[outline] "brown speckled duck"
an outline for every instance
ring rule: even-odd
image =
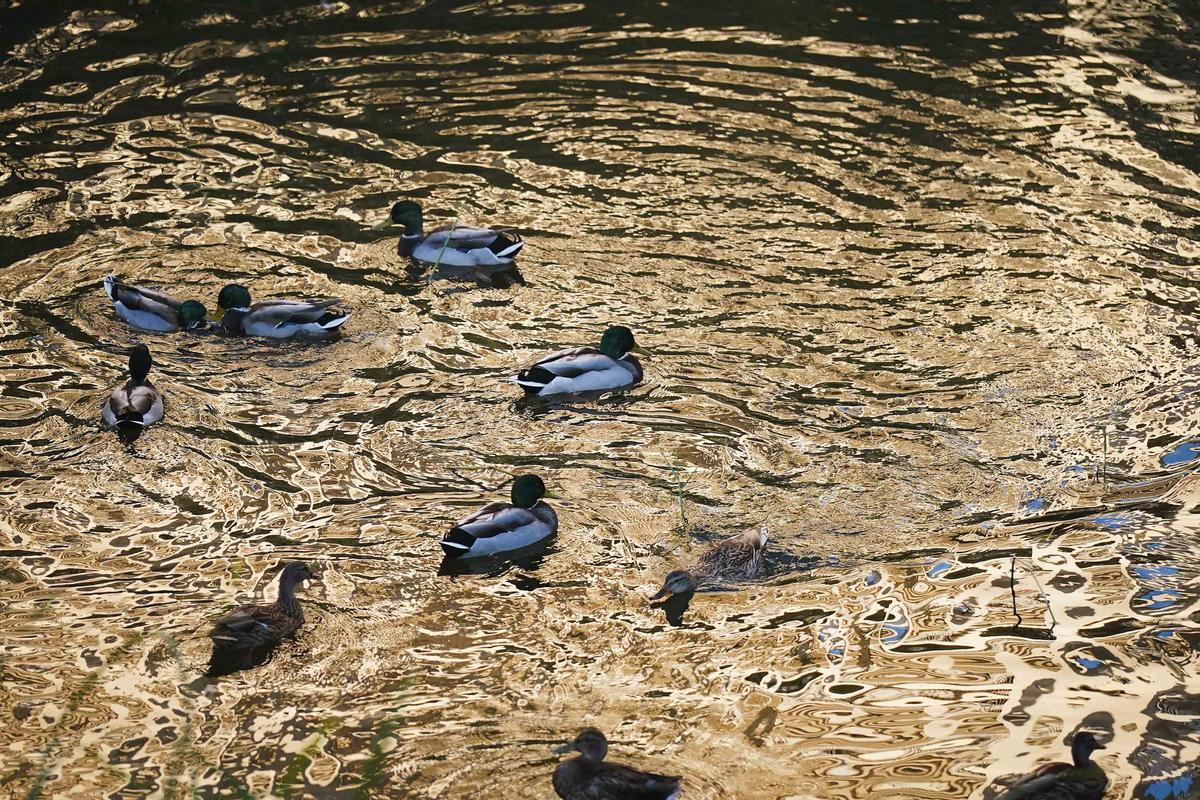
[[[1017,780],[996,800],[1102,800],[1109,781],[1104,770],[1092,761],[1090,757],[1093,751],[1104,748],[1090,732],[1079,732],[1074,735],[1071,743],[1072,763],[1057,762],[1045,764],[1033,772]]]
[[[209,670],[209,675],[220,675],[257,665],[263,661],[283,638],[293,635],[305,622],[300,604],[295,595],[297,585],[313,576],[305,563],[291,562],[286,565],[280,575],[278,599],[270,604],[241,606],[217,621],[209,635],[214,645]]]
[[[755,577],[761,569],[762,557],[768,538],[768,532],[765,525],[758,530],[750,530],[721,542],[706,551],[690,569],[672,571],[666,578],[659,592],[652,597],[650,601],[657,601],[674,594],[689,594],[702,586]]]
[[[564,800],[675,800],[680,797],[682,778],[646,772],[621,764],[604,761],[607,751],[607,740],[602,732],[594,728],[585,728],[570,742],[554,750],[559,754],[577,750],[581,756],[560,763],[556,768],[553,777],[553,785],[558,796]]]

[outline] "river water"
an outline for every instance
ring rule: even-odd
[[[1098,733],[1112,798],[1200,798],[1200,479],[1192,478],[1200,441],[1200,212],[1197,7],[1185,1],[528,3],[476,2],[10,2],[0,11],[0,549],[0,795],[15,797],[552,798],[553,746],[590,724],[609,733],[612,758],[686,777],[686,798],[985,798],[999,778],[1066,755],[1065,738],[1080,728]],[[258,296],[341,296],[354,315],[331,343],[236,341],[198,334],[138,334],[115,317],[100,280],[112,273],[215,305],[221,284],[243,282]],[[396,254],[396,231],[371,230],[401,196],[423,202],[428,223],[508,223],[526,235],[521,284],[489,287],[408,270]],[[562,526],[544,553],[458,575],[439,569],[439,534],[524,470],[544,476]],[[546,350],[591,343],[616,322],[631,326],[645,351],[646,382],[626,393],[557,404],[521,404],[506,375]],[[209,624],[235,603],[273,597],[278,562],[303,558],[322,573],[304,592],[308,624],[262,668],[207,680]],[[647,603],[665,573],[723,536],[766,523],[772,539],[763,577],[668,613]],[[167,419],[128,448],[100,425],[98,407],[137,341],[150,344]]]

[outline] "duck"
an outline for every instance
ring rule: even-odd
[[[539,476],[526,474],[518,476],[513,480],[510,503],[495,502],[487,505],[457,523],[442,539],[441,546],[447,558],[454,559],[474,558],[527,547],[555,534],[559,525],[554,509],[541,500],[546,494],[545,484]]]
[[[1013,783],[997,800],[1101,800],[1108,785],[1108,779],[1103,769],[1090,759],[1093,752],[1104,748],[1091,732],[1077,732],[1071,739],[1072,763],[1056,762],[1046,764]]]
[[[605,735],[595,727],[584,728],[571,742],[553,749],[560,754],[577,750],[581,756],[558,763],[553,775],[553,785],[557,795],[564,800],[678,800],[682,790],[682,777],[645,772],[626,765],[604,761],[609,746]]]
[[[388,220],[376,227],[403,225],[404,229],[398,247],[398,255],[438,266],[457,267],[508,267],[513,265],[516,257],[525,244],[522,237],[508,230],[455,225],[439,227],[426,235],[423,228],[423,213],[419,203],[409,200],[400,200],[392,206]]]
[[[280,339],[287,339],[299,334],[313,338],[324,338],[334,335],[350,316],[350,312],[336,308],[342,302],[336,298],[312,302],[275,299],[252,304],[249,290],[242,285],[229,284],[219,292],[218,305],[224,313],[218,325],[225,333]]]
[[[750,530],[736,535],[715,545],[700,556],[695,565],[688,569],[675,570],[667,575],[660,590],[651,599],[651,603],[675,595],[683,595],[695,592],[698,588],[726,581],[753,578],[760,572],[762,565],[762,555],[768,540],[768,528],[764,525],[758,530]]]
[[[292,636],[304,623],[303,611],[295,593],[298,585],[313,576],[309,568],[304,562],[290,562],[285,565],[280,574],[277,601],[269,604],[239,606],[217,621],[209,634],[213,647],[209,670],[209,675],[218,675],[257,665],[286,637]]]
[[[152,365],[151,353],[145,344],[138,344],[131,352],[129,359],[129,379],[123,384],[113,389],[108,399],[101,407],[102,418],[109,427],[116,428],[132,427],[143,428],[161,420],[165,414],[162,396],[147,378]]]
[[[198,329],[206,326],[208,311],[203,304],[195,300],[180,301],[161,291],[131,285],[119,282],[115,275],[108,275],[103,280],[104,289],[121,319],[138,329],[154,332],[167,332]]]
[[[637,347],[633,332],[627,327],[618,325],[607,328],[602,337],[599,348],[585,347],[566,349],[546,356],[521,370],[512,380],[521,387],[527,396],[546,396],[556,394],[604,391],[627,388],[639,382],[643,376],[642,364],[629,352]]]

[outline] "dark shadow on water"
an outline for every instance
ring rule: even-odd
[[[228,675],[242,670],[251,669],[262,665],[270,660],[277,647],[272,647],[245,649],[214,649],[205,675],[212,678]]]
[[[683,616],[687,611],[694,596],[694,591],[672,595],[660,602],[651,602],[651,608],[660,609],[664,612],[667,623],[673,627],[680,627],[683,623]]]

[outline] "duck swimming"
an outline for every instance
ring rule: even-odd
[[[203,304],[194,300],[179,301],[164,292],[130,285],[119,282],[114,275],[107,275],[103,281],[105,292],[113,303],[118,316],[131,325],[142,330],[160,332],[196,329],[206,325],[207,310]]]
[[[226,332],[232,334],[284,339],[299,335],[316,338],[333,336],[351,315],[336,308],[342,302],[336,298],[313,302],[284,300],[267,300],[252,304],[249,289],[237,284],[229,284],[222,289],[218,297],[218,306],[225,312],[218,326]]]
[[[240,606],[216,622],[209,635],[213,645],[208,675],[221,675],[260,664],[283,639],[295,633],[304,623],[303,611],[295,595],[296,586],[313,576],[307,565],[301,562],[289,562],[280,573],[278,599],[270,604]]]
[[[558,754],[578,750],[581,756],[559,763],[553,774],[553,786],[558,796],[564,800],[675,800],[680,796],[682,777],[668,776],[641,771],[630,766],[604,761],[608,747],[605,735],[596,728],[585,728],[569,743],[554,749]]]
[[[447,558],[473,558],[526,547],[553,535],[557,531],[558,522],[554,510],[541,499],[546,491],[544,483],[538,476],[522,475],[514,479],[511,491],[511,503],[490,503],[458,523],[442,538],[441,545]]]
[[[398,247],[399,255],[439,266],[468,267],[511,266],[525,242],[520,236],[510,231],[487,228],[477,228],[457,225],[440,227],[425,235],[421,205],[413,201],[404,200],[393,204],[389,221],[382,224],[404,225],[404,231]]]
[[[1104,770],[1092,761],[1090,757],[1095,750],[1104,749],[1091,732],[1079,732],[1074,735],[1071,742],[1072,763],[1057,762],[1046,764],[1012,784],[997,800],[1101,800],[1108,785],[1108,780]]]
[[[672,571],[666,578],[660,590],[651,598],[652,602],[674,595],[690,594],[702,586],[755,577],[761,569],[762,555],[768,540],[768,532],[765,525],[758,530],[750,530],[721,542],[704,553],[690,569]]]
[[[554,394],[612,390],[631,386],[642,380],[643,372],[640,362],[629,353],[637,346],[632,331],[624,326],[614,326],[607,329],[602,337],[599,348],[584,347],[563,350],[547,356],[527,367],[517,374],[513,380],[529,395],[545,396]]]
[[[122,385],[114,389],[101,409],[102,417],[107,425],[114,428],[142,428],[163,419],[164,409],[161,393],[146,379],[153,363],[150,352],[146,344],[139,344],[132,350],[129,360],[129,379]]]

